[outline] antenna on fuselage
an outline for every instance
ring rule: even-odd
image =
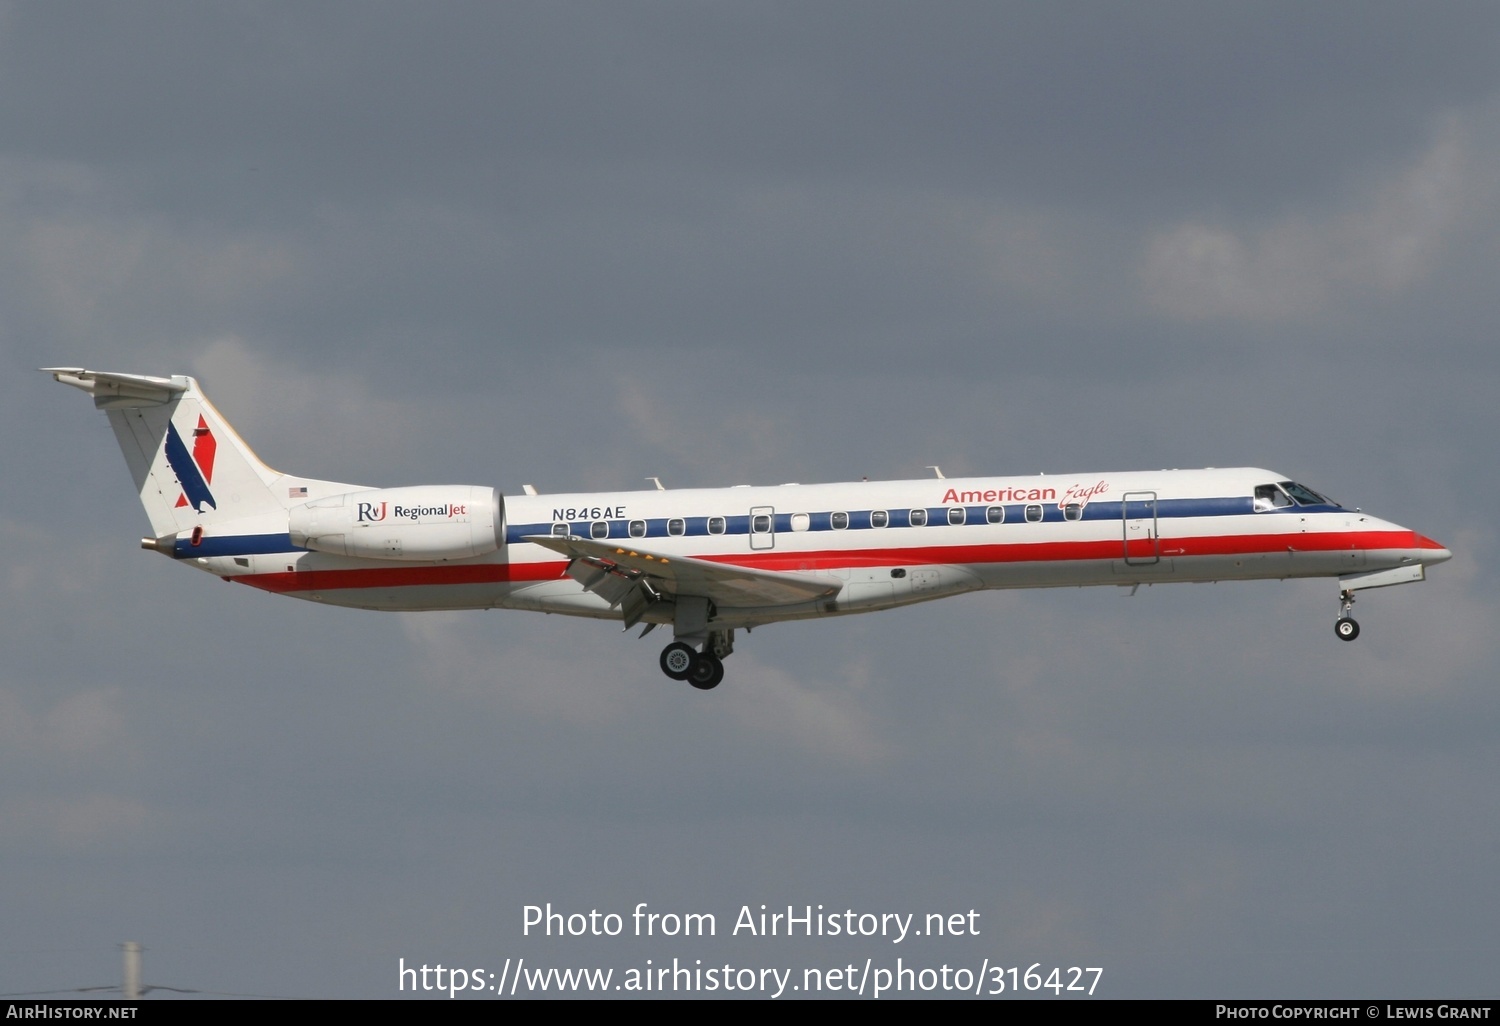
[[[666,490],[659,477],[654,476],[650,476],[644,479],[654,482],[656,489],[660,491],[664,491]]]
[[[938,479],[946,479],[946,478],[940,467],[936,465],[930,465],[926,468],[933,470]]]

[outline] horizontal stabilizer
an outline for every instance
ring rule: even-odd
[[[186,379],[176,379],[142,375],[90,371],[83,368],[41,368],[42,372],[51,374],[56,381],[78,388],[90,394],[99,408],[123,408],[165,404],[186,391],[189,387]]]

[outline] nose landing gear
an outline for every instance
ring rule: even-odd
[[[1335,624],[1335,633],[1341,640],[1351,641],[1358,637],[1360,632],[1359,624],[1350,615],[1355,600],[1352,590],[1341,590],[1340,595],[1341,604],[1340,615]]]

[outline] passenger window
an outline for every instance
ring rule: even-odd
[[[870,516],[871,528],[884,528],[888,526],[889,519],[888,512],[884,510],[876,510],[871,512]]]
[[[764,514],[758,514],[753,517],[752,526],[753,532],[759,534],[771,533],[772,523],[771,516]]]
[[[609,534],[609,524],[605,521],[596,521],[591,524],[591,537],[595,539],[606,539]]]
[[[962,526],[966,521],[966,509],[963,507],[950,507],[947,512],[947,521],[950,526]]]
[[[1081,521],[1082,505],[1077,503],[1069,503],[1064,506],[1064,516],[1066,521]]]
[[[1004,506],[989,506],[986,510],[986,521],[990,524],[1000,524],[1004,522]]]
[[[726,523],[725,518],[721,517],[709,517],[707,526],[709,535],[721,535],[725,533]]]
[[[629,522],[629,535],[633,538],[640,538],[645,536],[647,532],[647,526],[645,521],[641,520],[633,520]]]
[[[1041,505],[1037,504],[1028,504],[1025,508],[1025,518],[1028,523],[1037,523],[1042,521],[1043,517],[1043,510]]]
[[[807,531],[810,527],[810,516],[806,513],[794,513],[791,517],[791,529],[795,532],[800,532]]]
[[[569,524],[565,523],[554,523],[551,528],[551,534],[555,537],[567,537],[571,534]]]
[[[831,514],[831,527],[835,530],[846,530],[849,524],[849,516],[847,512],[835,512]]]
[[[911,527],[922,527],[927,525],[927,509],[912,509],[909,515]]]
[[[685,535],[685,521],[680,518],[673,518],[668,520],[667,529],[668,536],[679,537]]]

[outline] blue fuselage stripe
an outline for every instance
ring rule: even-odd
[[[506,542],[513,545],[528,535],[547,535],[561,522],[573,536],[621,541],[644,538],[745,535],[751,532],[749,514],[718,517],[701,516],[681,518],[682,530],[676,535],[669,533],[669,518],[559,521],[507,526]],[[925,507],[926,526],[988,526],[989,509],[1003,509],[1002,523],[1059,523],[1069,521],[1066,511],[1054,502]],[[1255,512],[1249,496],[1130,501],[1128,512],[1131,517],[1151,517],[1153,504],[1158,520],[1245,515]],[[805,532],[856,530],[874,530],[871,517],[875,510],[847,511],[847,529],[833,526],[834,511],[810,512]],[[1081,507],[1074,519],[1086,521],[1119,521],[1128,513],[1122,501],[1095,501]],[[1342,508],[1332,505],[1286,507],[1261,511],[1261,515],[1331,512]],[[912,527],[912,509],[886,509],[889,528]],[[792,532],[792,513],[779,512],[773,515],[775,533]],[[950,509],[964,510],[962,524],[949,523]],[[593,524],[607,524],[607,534],[594,535]],[[645,524],[644,533],[631,535],[630,524]],[[710,531],[710,522],[723,521],[722,529]],[[1028,507],[1036,511],[1029,522],[1026,517]]]
[[[652,518],[507,525],[506,544],[518,544],[525,536],[550,534],[558,523],[565,523],[569,534],[592,539],[594,523],[607,524],[608,533],[598,538],[619,541],[674,537],[744,536],[750,533],[750,515],[718,517]],[[1003,509],[1003,524],[1052,523],[1068,522],[1066,511],[1055,504],[1012,504],[927,507],[925,527],[990,526],[988,511],[993,508]],[[173,553],[179,558],[287,553],[308,551],[292,543],[288,533],[274,534],[203,536],[196,546],[181,536],[176,542]],[[1154,503],[1156,520],[1248,515],[1254,512],[1250,497],[1161,499]],[[1077,521],[1120,521],[1128,512],[1131,517],[1151,517],[1153,503],[1131,500],[1128,510],[1122,501],[1096,501],[1077,510]],[[808,527],[799,533],[883,530],[872,525],[872,510],[847,511],[847,528],[833,527],[834,510],[808,513]],[[1342,508],[1332,505],[1286,507],[1258,512],[1260,516],[1335,512]],[[912,528],[912,509],[890,509],[885,511],[889,528]],[[776,513],[773,517],[775,533],[792,533],[792,513]],[[950,509],[964,510],[962,524],[950,523]],[[669,523],[680,520],[683,528],[677,535],[669,533]],[[631,535],[630,524],[644,524],[644,534]],[[1027,509],[1039,510],[1040,519],[1026,520]],[[722,530],[709,531],[710,522],[722,521]]]
[[[174,547],[174,555],[178,558],[272,554],[308,551],[292,544],[288,533],[282,534],[203,536],[196,546],[187,538],[178,537]]]

